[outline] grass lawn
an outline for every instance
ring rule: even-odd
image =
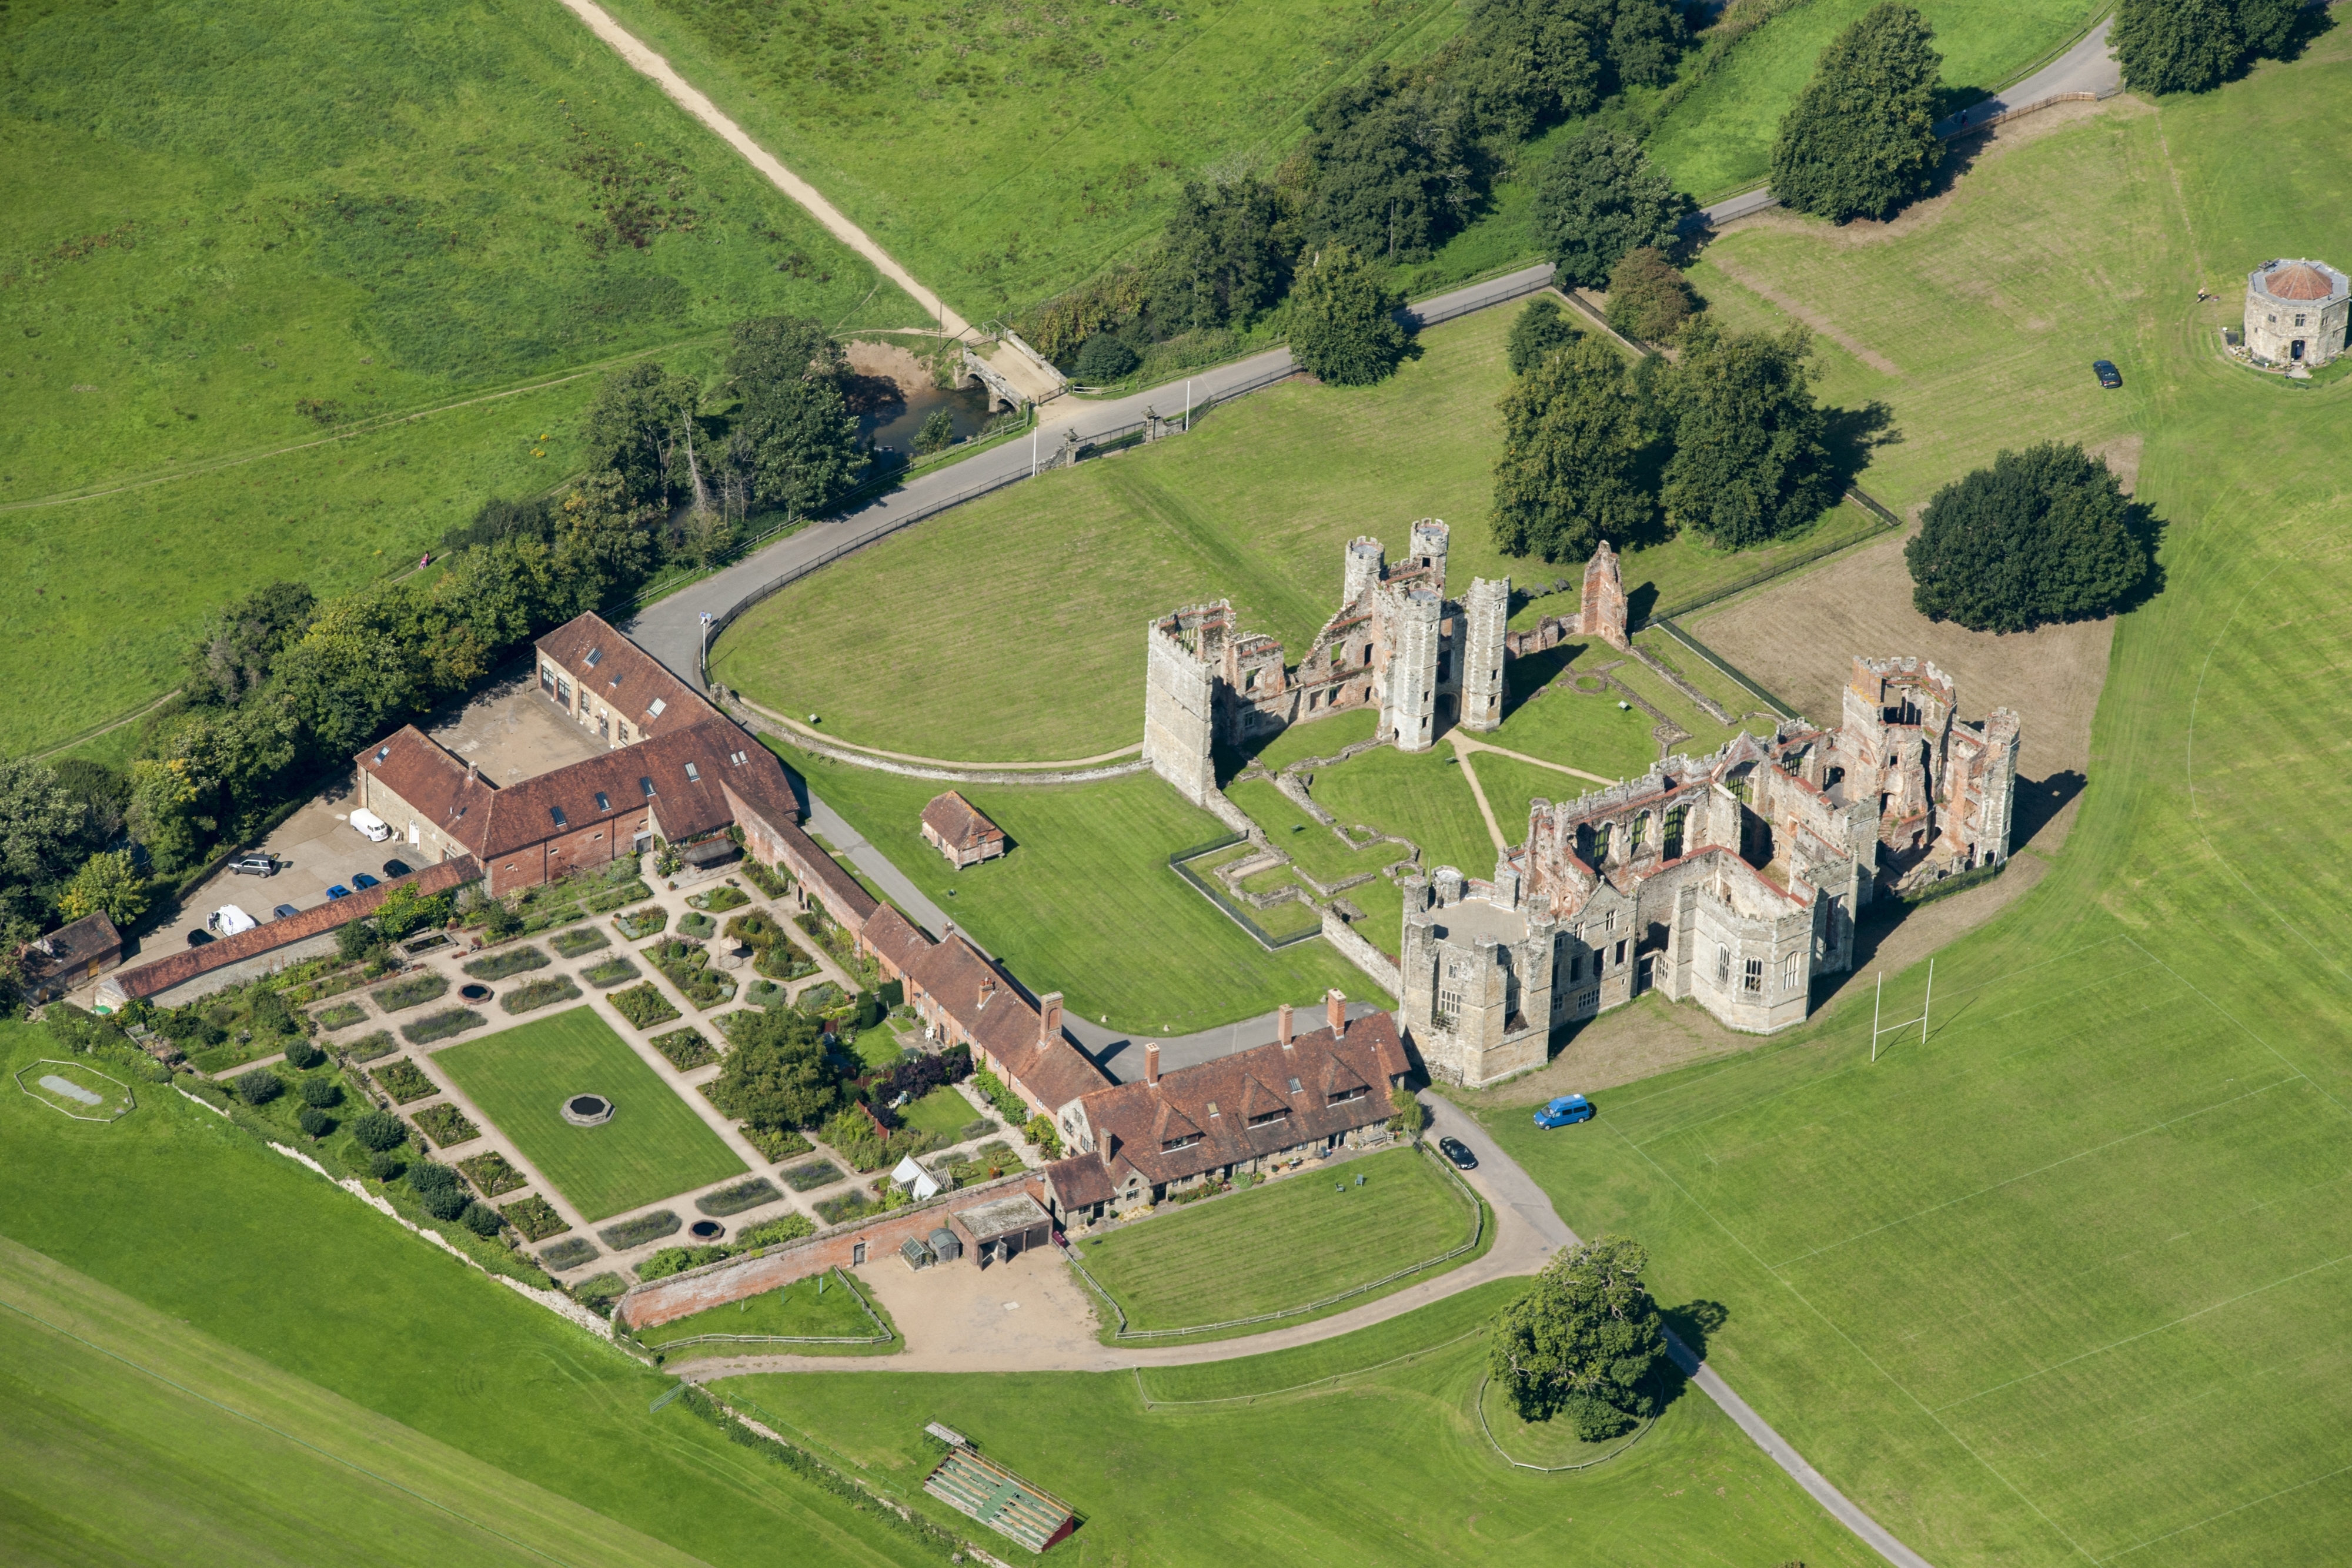
[[[0,1239],[0,1297],[13,1331],[0,1338],[0,1448],[8,1460],[1,1490],[15,1562],[96,1561],[128,1552],[149,1561],[271,1563],[373,1558],[397,1541],[400,1560],[507,1563],[688,1564],[686,1554],[174,1320],[38,1253]]]
[[[1338,896],[1364,912],[1365,919],[1352,924],[1352,928],[1393,959],[1400,956],[1402,939],[1402,890],[1384,875],[1352,886]]]
[[[1934,225],[1861,246],[1820,230],[1736,235],[1716,249],[1801,306],[1841,311],[1906,361],[1898,410],[1916,496],[2003,443],[2140,434],[2137,497],[2166,521],[2163,593],[2118,623],[2079,820],[2040,884],[1991,924],[1937,954],[1934,1029],[1870,1062],[1867,996],[1754,1051],[1623,1089],[1575,1137],[1534,1133],[1521,1106],[1493,1108],[1489,1123],[1585,1233],[1629,1231],[1649,1243],[1660,1295],[1725,1305],[1710,1360],[1836,1485],[1937,1564],[2319,1561],[2352,1525],[2343,1261],[2352,1255],[2352,1214],[2344,1204],[2352,1061],[2343,1029],[2349,872],[2324,852],[2344,761],[2337,671],[2352,659],[2352,487],[2335,455],[2352,392],[2256,379],[2213,353],[2243,267],[2274,255],[2352,252],[2341,164],[2326,155],[2352,132],[2352,46],[2339,31],[2304,59],[2158,112],[2127,102],[1986,162]],[[2094,343],[2126,368],[2126,390],[2095,402],[2071,386]],[[1916,1003],[1926,982],[1918,969],[1885,977],[1889,1007]],[[2250,177],[2268,159],[2303,172],[2276,185]],[[2220,307],[2195,304],[2197,284],[2226,290]]]
[[[1365,707],[1347,710],[1305,723],[1295,724],[1278,731],[1251,756],[1267,768],[1277,772],[1292,763],[1317,757],[1330,757],[1347,746],[1372,738],[1378,732],[1381,718],[1377,708]]]
[[[865,1564],[936,1563],[877,1520],[702,1425],[678,1405],[649,1416],[646,1406],[672,1383],[425,1245],[338,1188],[167,1090],[110,1126],[73,1123],[17,1094],[0,1102],[0,1235],[138,1302],[148,1317],[88,1297],[41,1314],[209,1396],[484,1523],[498,1536],[472,1531],[321,1456],[252,1430],[211,1406],[192,1410],[166,1387],[141,1394],[118,1363],[98,1363],[14,1314],[0,1401],[12,1555],[44,1561],[147,1560],[317,1562],[349,1533],[360,1555],[401,1562],[501,1561],[501,1551],[539,1561],[745,1561],[787,1551],[813,1561]],[[0,1071],[56,1051],[38,1027],[0,1022]],[[36,1309],[12,1262],[5,1299]],[[676,1552],[630,1548],[650,1535]]]
[[[1421,848],[1423,869],[1452,864],[1472,876],[1491,875],[1496,852],[1470,787],[1451,747],[1442,745],[1423,753],[1409,754],[1389,747],[1366,752],[1337,767],[1318,770],[1310,794],[1342,823],[1367,825],[1412,839]]]
[[[438,1053],[434,1060],[591,1222],[741,1173],[742,1162],[591,1009],[580,1006]],[[588,1129],[572,1126],[559,1113],[564,1098],[583,1092],[604,1095],[615,1107],[611,1121]]]
[[[577,462],[572,434],[593,376],[289,453],[381,421],[531,384],[639,350],[708,349],[735,317],[775,309],[883,326],[918,319],[917,308],[581,28],[568,12],[428,0],[387,13],[346,0],[223,7],[199,0],[133,0],[110,8],[18,6],[4,25],[14,73],[0,108],[0,161],[19,172],[0,201],[10,235],[0,276],[0,507],[72,494],[90,498],[24,515],[0,550],[18,635],[0,737],[11,749],[65,735],[167,688],[195,625],[225,598],[279,574],[332,591],[410,560],[488,497],[545,489]],[[598,204],[611,177],[664,214],[638,244],[614,235]]]
[[[1087,1563],[1115,1568],[1213,1568],[1275,1556],[1286,1563],[1502,1568],[1570,1562],[1678,1568],[1699,1563],[1862,1568],[1879,1560],[1822,1512],[1703,1396],[1678,1397],[1639,1447],[1600,1469],[1576,1476],[1539,1476],[1508,1469],[1480,1436],[1472,1409],[1487,1351],[1473,1333],[1521,1287],[1501,1281],[1368,1330],[1290,1352],[1206,1365],[1132,1373],[976,1375],[801,1374],[725,1379],[719,1390],[779,1428],[803,1431],[868,1468],[864,1472],[929,1517],[950,1523],[956,1517],[919,1490],[933,1458],[920,1437],[925,1421],[943,1421],[1079,1511]]]
[[[918,1130],[937,1133],[952,1140],[959,1136],[962,1128],[980,1115],[960,1091],[950,1086],[940,1086],[899,1110],[898,1113],[908,1125]]]
[[[1308,873],[1327,883],[1383,867],[1410,856],[1402,845],[1382,842],[1352,850],[1275,787],[1263,779],[1250,779],[1226,786],[1225,795],[1264,830],[1269,841]]]
[[[1468,1239],[1473,1221],[1469,1204],[1421,1152],[1408,1146],[1323,1166],[1316,1164],[1247,1191],[1163,1210],[1150,1218],[1078,1243],[1085,1266],[1119,1302],[1136,1330],[1182,1328],[1297,1308],[1445,1252]],[[1117,1325],[1113,1318],[1103,1326],[1108,1343]]]
[[[658,1351],[681,1340],[704,1335],[757,1335],[861,1338],[878,1333],[875,1322],[836,1278],[825,1278],[825,1289],[820,1293],[815,1276],[735,1302],[715,1307],[648,1329],[636,1337],[648,1348]],[[903,1347],[903,1339],[875,1345],[801,1345],[768,1347],[773,1353],[889,1354]],[[686,1347],[662,1357],[667,1364],[704,1356],[765,1354],[760,1346],[724,1343]],[[896,1329],[877,1303],[872,1303],[894,1335]]]
[[[1602,788],[1581,779],[1488,752],[1478,752],[1470,760],[1488,802],[1507,839],[1516,847],[1526,841],[1530,804],[1536,798],[1551,801],[1572,800],[1586,791]]]
[[[1319,940],[1269,954],[1168,867],[1171,853],[1226,835],[1221,822],[1184,802],[1166,782],[1149,773],[1087,786],[961,786],[966,795],[1005,831],[1013,846],[1007,856],[960,873],[950,868],[919,834],[919,812],[939,786],[785,751],[786,763],[971,935],[1035,991],[1063,990],[1071,1012],[1139,1033],[1181,1034],[1267,1012],[1283,1000],[1304,1004],[1334,986],[1353,997],[1371,991],[1363,974]]]
[[[1460,26],[1461,12],[1439,0],[1284,0],[1255,5],[1223,0],[1193,6],[1039,12],[1014,0],[990,0],[950,12],[891,4],[847,14],[707,6],[683,0],[618,0],[612,12],[970,319],[1008,314],[1076,283],[1160,229],[1170,202],[1186,181],[1270,172],[1299,134],[1307,105],[1383,55],[1411,62],[1434,50]]]
[[[1534,700],[1520,696],[1496,732],[1481,737],[1495,745],[1613,779],[1637,776],[1659,757],[1653,733],[1655,721],[1639,708],[1618,706],[1622,698],[1612,689],[1596,694],[1576,690],[1573,665],[1552,677]],[[1507,671],[1526,663],[1529,678],[1542,679],[1544,660],[1533,659],[1507,664]],[[1608,662],[1597,655],[1614,651],[1597,643],[1584,650],[1583,664]],[[1596,788],[1561,776],[1564,787]]]

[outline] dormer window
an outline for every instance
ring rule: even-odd
[[[644,797],[649,800],[655,798],[656,793],[654,782],[649,777],[641,777],[639,783]]]
[[[1355,1088],[1332,1093],[1328,1096],[1327,1104],[1339,1105],[1362,1098],[1367,1092],[1363,1087],[1359,1086]]]
[[[1286,1120],[1288,1113],[1287,1106],[1250,1117],[1248,1125],[1255,1128]]]
[[[1162,1152],[1176,1152],[1192,1146],[1202,1141],[1202,1134],[1196,1132],[1180,1136],[1174,1139],[1162,1142]]]
[[[687,779],[691,782],[699,782],[700,779],[698,768],[694,762],[689,761],[684,764],[684,769]]]

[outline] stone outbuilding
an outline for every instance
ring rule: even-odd
[[[920,827],[922,837],[959,870],[1006,854],[1008,840],[1003,830],[959,792],[951,789],[933,799],[921,813]]]
[[[25,999],[37,1004],[63,995],[110,972],[121,963],[124,953],[123,939],[107,915],[100,910],[46,935],[19,949]]]
[[[2244,342],[2256,362],[2315,367],[2333,361],[2346,348],[2347,326],[2352,326],[2352,278],[2321,261],[2282,259],[2265,263],[2249,275],[2244,317]]]

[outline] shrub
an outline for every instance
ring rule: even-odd
[[[385,1151],[372,1154],[368,1161],[369,1175],[380,1182],[388,1183],[400,1177],[405,1170],[405,1161],[397,1154]]]
[[[379,1030],[353,1041],[344,1048],[345,1054],[352,1061],[362,1063],[377,1060],[392,1052],[398,1048],[393,1036],[386,1030]]]
[[[759,979],[748,986],[742,995],[742,1000],[748,1005],[763,1009],[784,1005],[786,995],[784,988],[773,980]]]
[[[420,1159],[409,1166],[407,1173],[408,1185],[421,1196],[429,1192],[447,1190],[463,1190],[460,1174],[452,1166],[427,1159]]]
[[[413,1045],[424,1045],[452,1037],[487,1022],[482,1014],[467,1008],[457,1008],[429,1015],[402,1028],[401,1034]]]
[[[676,1213],[664,1209],[606,1228],[597,1233],[606,1247],[614,1250],[625,1250],[675,1233],[682,1224]]]
[[[667,1033],[650,1040],[649,1043],[680,1072],[688,1071],[717,1060],[719,1053],[697,1030],[689,1027]],[[650,986],[639,989],[651,990]]]
[[[445,1102],[415,1113],[415,1121],[419,1130],[436,1145],[446,1147],[469,1142],[480,1135],[479,1129],[455,1105]]]
[[[377,1005],[386,1012],[398,1011],[436,999],[447,991],[448,981],[446,976],[436,971],[427,971],[377,988],[372,995]]]
[[[635,1270],[641,1280],[648,1281],[664,1278],[706,1264],[723,1260],[733,1255],[731,1248],[722,1245],[697,1245],[664,1249],[650,1255],[637,1265]]]
[[[500,1005],[511,1016],[561,1002],[578,999],[583,994],[569,977],[559,976],[527,983],[506,991],[500,998]]]
[[[473,1200],[460,1188],[436,1188],[421,1193],[419,1200],[432,1218],[445,1222],[458,1219]]]
[[[838,986],[827,981],[809,988],[802,992],[794,1006],[800,1011],[814,1016],[820,1016],[835,1007],[844,999],[844,994]]]
[[[953,416],[944,408],[936,408],[926,417],[910,444],[918,455],[926,455],[942,450],[954,443]]]
[[[397,1116],[388,1112],[374,1110],[362,1114],[352,1123],[352,1134],[360,1144],[372,1151],[382,1152],[394,1150],[407,1141],[407,1125]]]
[[[971,1082],[984,1099],[996,1108],[1009,1125],[1018,1126],[1024,1124],[1031,1113],[1026,1103],[992,1074],[983,1069],[971,1074]]]
[[[552,1270],[568,1270],[590,1261],[599,1256],[597,1249],[584,1238],[572,1237],[542,1249],[539,1256],[541,1265]],[[541,1235],[556,1234],[566,1228],[558,1218],[554,1230],[534,1234],[523,1222],[517,1212],[531,1205],[546,1207],[541,1200],[534,1197],[507,1206],[505,1212],[509,1222],[531,1239],[539,1239]],[[552,1208],[546,1210],[551,1216]]]
[[[343,1097],[341,1086],[331,1078],[307,1078],[301,1081],[299,1087],[300,1096],[306,1104],[312,1107],[326,1108],[339,1104]]]
[[[527,1179],[500,1154],[494,1150],[458,1162],[458,1167],[479,1191],[487,1197],[495,1197],[527,1185]]]
[[[297,1119],[298,1124],[304,1134],[315,1140],[324,1136],[332,1131],[336,1124],[324,1111],[314,1105],[304,1105],[299,1113]]]
[[[499,1211],[481,1202],[469,1202],[462,1213],[461,1219],[467,1228],[486,1239],[496,1236],[503,1227],[504,1222]]]
[[[729,920],[723,929],[726,936],[742,945],[763,950],[783,938],[782,929],[771,915],[760,910],[751,910]]]
[[[1040,1113],[1031,1117],[1024,1130],[1027,1141],[1041,1150],[1047,1159],[1059,1159],[1061,1153],[1060,1140],[1055,1124],[1049,1117]]]
[[[541,1197],[533,1194],[506,1205],[501,1212],[509,1222],[528,1239],[535,1241],[567,1231],[570,1228],[558,1212]],[[585,1261],[597,1256],[596,1250],[583,1239],[575,1239],[574,1242],[563,1244],[566,1249],[578,1248],[578,1261]],[[555,1267],[572,1267],[577,1264],[556,1264]]]
[[[778,1199],[782,1196],[775,1186],[765,1177],[755,1177],[708,1194],[696,1201],[696,1208],[704,1215],[712,1218],[725,1218]]]
[[[487,907],[483,922],[485,933],[494,941],[503,939],[520,933],[523,925],[522,916],[501,901],[492,901]]]
[[[1328,247],[1298,272],[1290,300],[1290,348],[1299,365],[1325,382],[1336,385],[1371,384],[1391,376],[1407,350],[1406,335],[1391,315],[1399,300],[1371,269],[1343,245]]]
[[[2113,613],[2149,572],[2149,554],[2134,528],[2137,520],[2114,474],[2074,444],[2043,444],[2019,453],[2001,450],[1990,469],[1979,469],[1936,493],[1905,553],[1915,585],[1914,607],[1932,620],[1949,619],[1970,630],[2006,632]]]
[[[608,998],[617,1010],[634,1026],[642,1030],[677,1019],[681,1016],[655,986],[647,982],[625,990],[612,993]]]
[[[803,1238],[814,1234],[816,1228],[807,1216],[795,1212],[764,1221],[740,1233],[733,1245],[738,1252],[752,1250]]]
[[[235,1082],[235,1089],[239,1098],[248,1105],[258,1106],[275,1099],[284,1092],[284,1083],[266,1068],[252,1071],[238,1077]]]
[[[782,898],[791,887],[791,876],[747,859],[740,867],[746,878],[766,896],[772,898]]]
[[[658,933],[666,928],[668,916],[667,909],[655,905],[614,916],[615,924],[625,937],[635,940]]]
[[[1086,340],[1076,357],[1075,367],[1076,379],[1083,384],[1107,385],[1119,381],[1137,366],[1139,360],[1133,350],[1118,337],[1108,332],[1098,332]]]
[[[609,1316],[614,1301],[627,1291],[629,1281],[618,1272],[607,1272],[581,1282],[571,1289],[574,1299],[601,1314]]]
[[[1611,325],[1627,337],[1652,342],[1666,342],[1678,334],[1697,306],[1685,277],[1658,249],[1644,247],[1630,251],[1614,267],[1610,277],[1608,315]]]
[[[559,956],[566,959],[572,959],[610,946],[610,939],[604,932],[593,926],[583,926],[577,929],[562,932],[550,939],[550,945]]]
[[[641,977],[641,971],[626,957],[616,956],[581,972],[580,977],[588,984],[599,989],[607,989]]]
[[[679,936],[692,939],[704,939],[714,934],[717,928],[716,922],[708,915],[690,910],[680,917],[677,928]]]
[[[491,954],[464,965],[464,972],[476,980],[493,981],[548,967],[551,961],[546,954],[534,946],[523,945]]]
[[[395,1103],[404,1104],[438,1093],[438,1088],[410,1059],[404,1058],[372,1070],[375,1082]]]
[[[324,1060],[325,1053],[308,1039],[297,1035],[287,1042],[285,1059],[288,1064],[299,1070],[307,1070],[316,1066]]]
[[[717,914],[742,907],[751,902],[750,896],[738,888],[723,884],[701,894],[690,895],[688,902],[696,909]]]
[[[1541,294],[1528,303],[1516,319],[1507,343],[1507,366],[1514,376],[1521,375],[1553,351],[1574,342],[1582,334],[1555,299]]]
[[[780,936],[772,945],[759,949],[753,967],[759,974],[779,982],[789,982],[816,972],[819,966],[798,946]]]
[[[872,1211],[876,1206],[865,1194],[855,1190],[819,1203],[815,1207],[817,1214],[829,1225],[842,1224]]]

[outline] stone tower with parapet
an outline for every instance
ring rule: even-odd
[[[1194,806],[1207,806],[1216,792],[1213,757],[1216,706],[1216,676],[1222,641],[1233,623],[1230,603],[1221,601],[1212,604],[1188,607],[1150,622],[1147,629],[1147,708],[1142,758]]]
[[[1629,649],[1627,601],[1617,555],[1604,538],[1585,570],[1578,630],[1581,635],[1598,637],[1622,652]]]
[[[1559,927],[1545,912],[1525,906],[1517,875],[1506,856],[1492,884],[1468,881],[1455,867],[1438,867],[1431,879],[1405,879],[1399,1022],[1432,1077],[1475,1088],[1541,1066],[1548,1057],[1555,988],[1554,963]]]
[[[1413,753],[1429,749],[1434,741],[1444,601],[1438,589],[1412,583],[1383,586],[1380,591],[1382,617],[1389,631],[1389,653],[1384,674],[1381,728],[1392,734],[1398,749]]]
[[[1511,583],[1507,576],[1496,580],[1475,577],[1465,598],[1460,643],[1460,725],[1473,732],[1490,732],[1502,722],[1505,691],[1506,635],[1510,613]]]

